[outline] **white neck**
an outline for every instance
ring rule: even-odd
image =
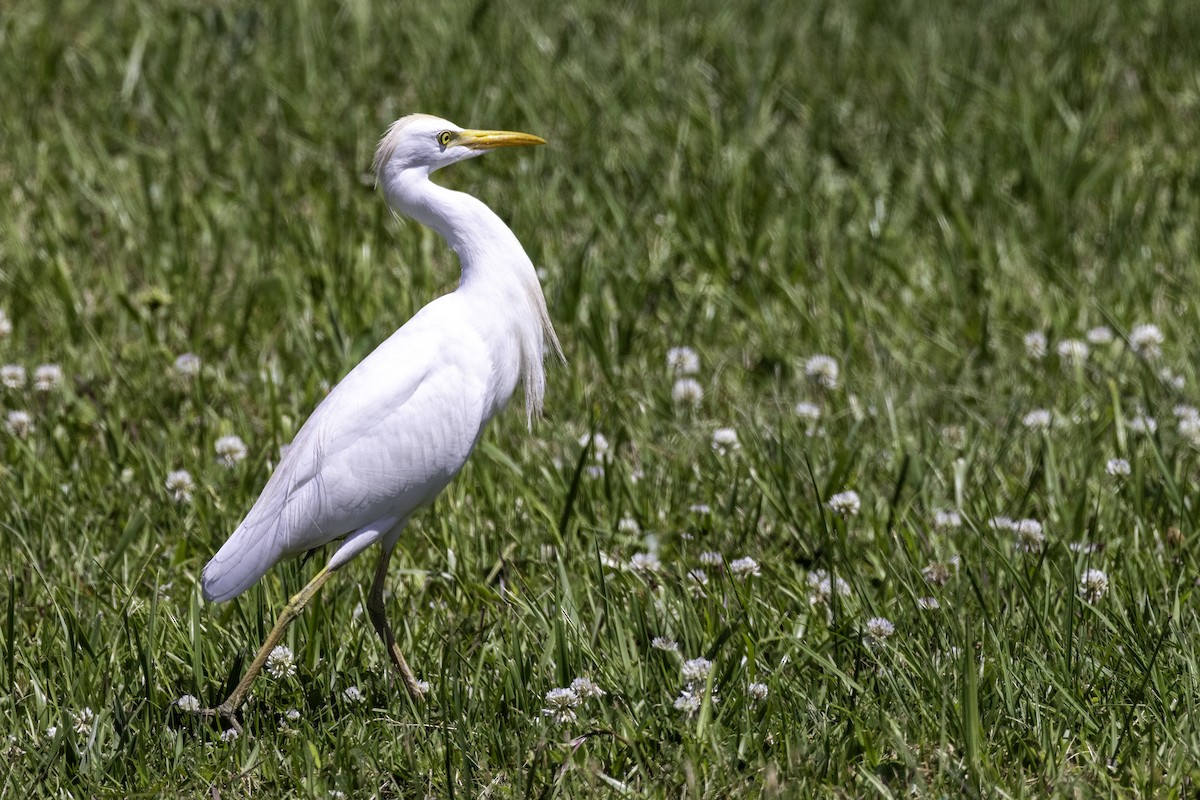
[[[545,381],[543,363],[546,339],[561,359],[561,350],[550,320],[541,288],[534,267],[517,238],[508,227],[486,204],[467,194],[447,189],[432,182],[428,168],[411,168],[387,173],[384,188],[389,204],[396,210],[430,228],[442,236],[459,257],[461,268],[459,291],[475,291],[483,289],[493,307],[497,304],[507,311],[521,340],[522,382],[525,391],[528,420],[541,412]]]

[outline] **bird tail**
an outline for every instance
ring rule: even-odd
[[[252,586],[268,571],[275,561],[264,544],[272,538],[259,530],[257,525],[247,525],[248,520],[243,522],[205,566],[201,578],[202,593],[207,601],[222,602],[235,598]]]

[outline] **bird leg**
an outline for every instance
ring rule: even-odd
[[[235,689],[224,702],[214,709],[206,709],[202,713],[207,716],[220,716],[228,721],[236,730],[241,731],[241,726],[236,717],[236,713],[255,679],[261,671],[272,651],[277,645],[286,627],[301,614],[306,604],[332,575],[333,571],[326,567],[320,570],[309,583],[288,601],[278,619]]]
[[[393,547],[384,542],[367,603],[368,614],[394,665],[398,671],[412,700],[419,703],[424,699],[424,691],[417,681],[395,640],[391,627],[386,618],[383,597],[383,588]]]

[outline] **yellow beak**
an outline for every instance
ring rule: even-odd
[[[506,131],[478,130],[463,130],[457,134],[453,142],[473,150],[488,150],[501,147],[537,145],[546,144],[545,140],[540,137],[526,133]]]

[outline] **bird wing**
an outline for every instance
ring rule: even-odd
[[[489,387],[488,357],[482,341],[455,311],[452,294],[431,303],[365,359],[333,389],[304,424],[248,515],[204,569],[202,581],[205,597],[218,601],[232,598],[251,586],[276,562],[338,539],[384,518],[404,519],[434,498],[463,466],[486,424]]]

